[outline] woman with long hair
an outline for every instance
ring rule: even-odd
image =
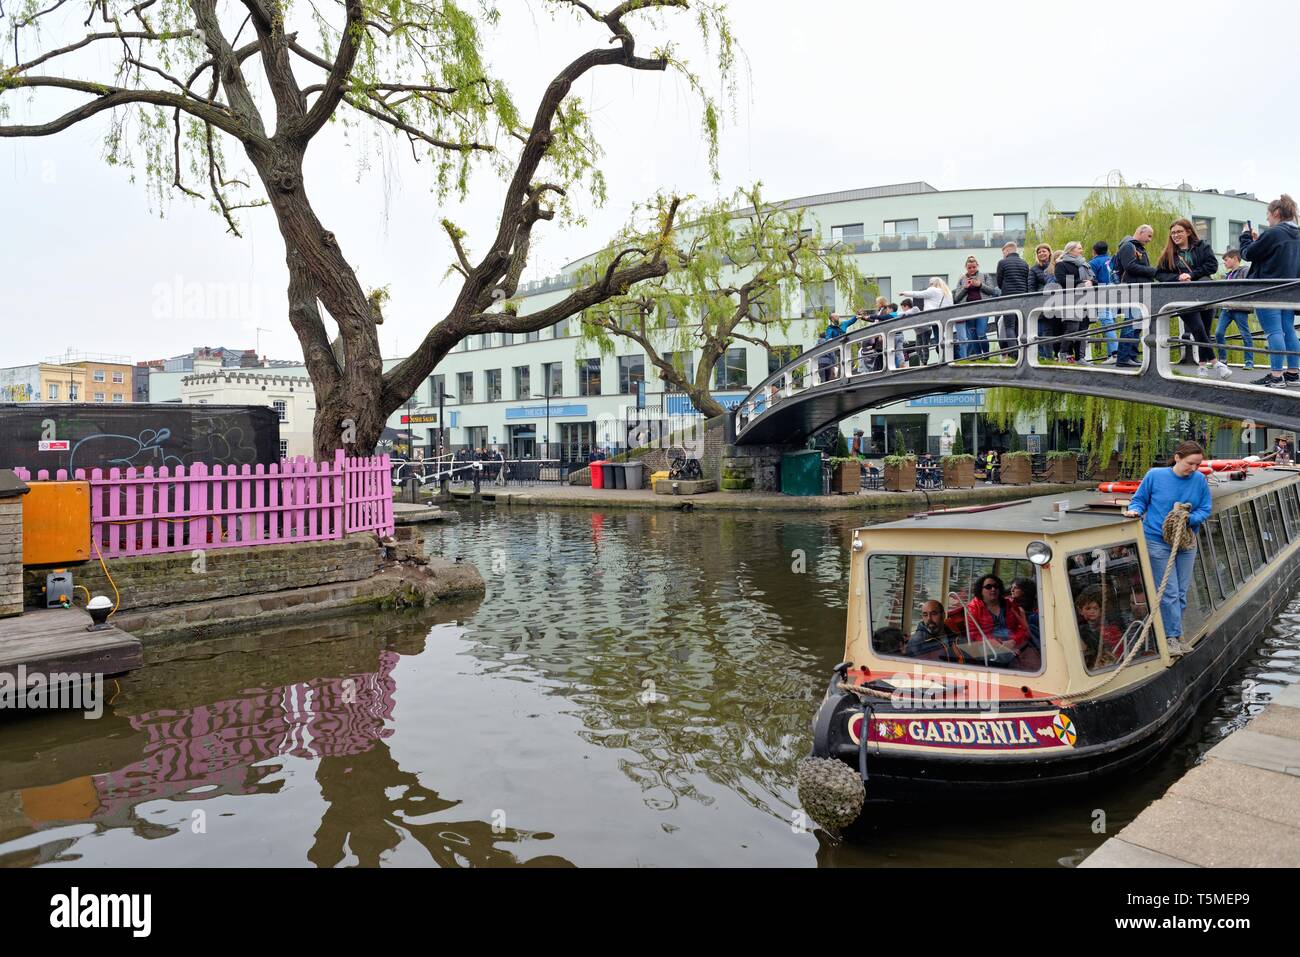
[[[1239,244],[1242,257],[1251,263],[1250,279],[1284,280],[1300,278],[1300,227],[1296,225],[1297,210],[1296,201],[1286,193],[1268,205],[1267,212],[1268,227],[1262,233],[1243,231]],[[1256,307],[1255,313],[1268,340],[1270,374],[1253,383],[1278,388],[1300,380],[1300,341],[1295,330],[1295,310]],[[1283,373],[1284,357],[1287,371]]]
[[[1056,260],[1054,275],[1057,282],[1064,289],[1082,288],[1096,285],[1095,276],[1089,263],[1084,260],[1082,242],[1070,241],[1064,246]],[[1068,314],[1058,318],[1062,335],[1080,334],[1080,338],[1067,341],[1061,344],[1061,352],[1069,362],[1078,362],[1085,358],[1085,344],[1081,334],[1086,331],[1089,321],[1086,315]]]
[[[1154,468],[1146,474],[1124,513],[1128,517],[1140,517],[1152,566],[1152,573],[1157,583],[1163,578],[1173,547],[1164,540],[1164,523],[1176,504],[1189,504],[1188,526],[1194,534],[1211,512],[1211,496],[1207,480],[1198,470],[1204,456],[1204,448],[1195,441],[1184,441],[1175,449],[1170,467]],[[1160,600],[1161,614],[1171,653],[1181,653],[1182,620],[1195,561],[1195,546],[1177,551],[1173,570]]]
[[[989,643],[986,647],[993,652],[1011,652],[1018,655],[1030,641],[1030,634],[1025,614],[1008,596],[1002,580],[997,575],[987,574],[980,577],[976,583],[975,595],[966,606],[967,632],[967,641],[974,643],[984,641]]]
[[[1199,239],[1194,225],[1187,218],[1179,218],[1171,225],[1166,245],[1157,265],[1156,282],[1183,282],[1209,280],[1218,270],[1218,261],[1208,242]],[[1199,375],[1208,376],[1213,368],[1223,378],[1231,377],[1231,369],[1215,354],[1209,331],[1213,311],[1192,309],[1179,312],[1185,332],[1196,342],[1195,349]]]
[[[901,295],[912,300],[914,305],[919,298],[924,304],[922,309],[929,310],[954,305],[953,294],[941,276],[930,277],[926,290],[917,291],[903,291]],[[958,357],[957,343],[962,343],[963,352],[965,343],[964,323],[957,323],[952,327],[955,340],[953,358]],[[918,332],[917,343],[925,346],[924,362],[928,363],[929,356],[930,336],[929,331]]]

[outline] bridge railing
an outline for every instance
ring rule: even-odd
[[[1077,383],[1077,391],[1104,394],[1151,391],[1150,384],[1126,381],[1153,376],[1167,380],[1196,380],[1196,366],[1181,368],[1175,354],[1182,349],[1196,349],[1181,317],[1198,312],[1206,317],[1210,342],[1201,346],[1219,356],[1214,334],[1215,317],[1221,310],[1250,313],[1260,309],[1283,309],[1283,319],[1294,324],[1294,311],[1300,308],[1300,281],[1239,281],[1114,285],[1073,289],[1050,286],[1043,293],[987,299],[875,323],[811,348],[768,377],[732,413],[737,438],[787,403],[850,390],[880,393],[879,401],[868,396],[857,408],[889,402],[888,390],[874,390],[875,383],[889,380],[896,390],[906,390],[905,380],[916,379],[916,394],[951,391],[978,385],[1034,386],[1049,371],[1051,380],[1036,387],[1060,387],[1062,382]],[[1218,369],[1209,370],[1215,384],[1250,393],[1276,393],[1251,378],[1243,367],[1229,367],[1226,379]],[[1250,357],[1261,367],[1270,355],[1280,355],[1288,366],[1299,354],[1254,338]],[[833,407],[842,417],[853,412],[851,400],[838,396]],[[1224,336],[1223,349],[1242,350],[1243,335]],[[1168,394],[1150,399],[1158,404],[1179,405]],[[935,387],[936,373],[946,370],[945,382]],[[1086,384],[1105,378],[1104,389]],[[1300,384],[1294,395],[1300,416]],[[1060,372],[1081,378],[1061,381]]]

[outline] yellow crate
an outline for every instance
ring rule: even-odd
[[[37,481],[29,483],[29,493],[22,499],[23,565],[64,565],[87,561],[91,558],[90,549],[90,503],[88,482]]]
[[[668,479],[670,475],[669,471],[665,470],[661,470],[652,473],[650,477],[650,484],[653,489],[654,485],[654,481],[662,479]]]

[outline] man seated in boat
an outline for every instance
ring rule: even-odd
[[[905,656],[960,661],[964,657],[955,645],[961,640],[961,633],[951,625],[949,615],[939,601],[931,599],[923,602],[920,609],[921,619],[907,644],[904,652]]]
[[[997,575],[987,574],[978,579],[975,595],[966,606],[966,644],[962,649],[971,660],[989,659],[991,663],[1005,666],[1011,664],[1030,643],[1030,634],[1025,614],[1006,594],[1005,585]]]
[[[1079,633],[1086,661],[1092,669],[1118,660],[1122,632],[1116,624],[1105,620],[1103,590],[1098,586],[1089,586],[1080,592],[1075,599]]]

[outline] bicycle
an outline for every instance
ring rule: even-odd
[[[698,459],[686,455],[685,451],[681,450],[681,455],[675,455],[671,460],[669,470],[669,479],[674,480],[680,480],[697,481],[703,478],[701,465]]]

